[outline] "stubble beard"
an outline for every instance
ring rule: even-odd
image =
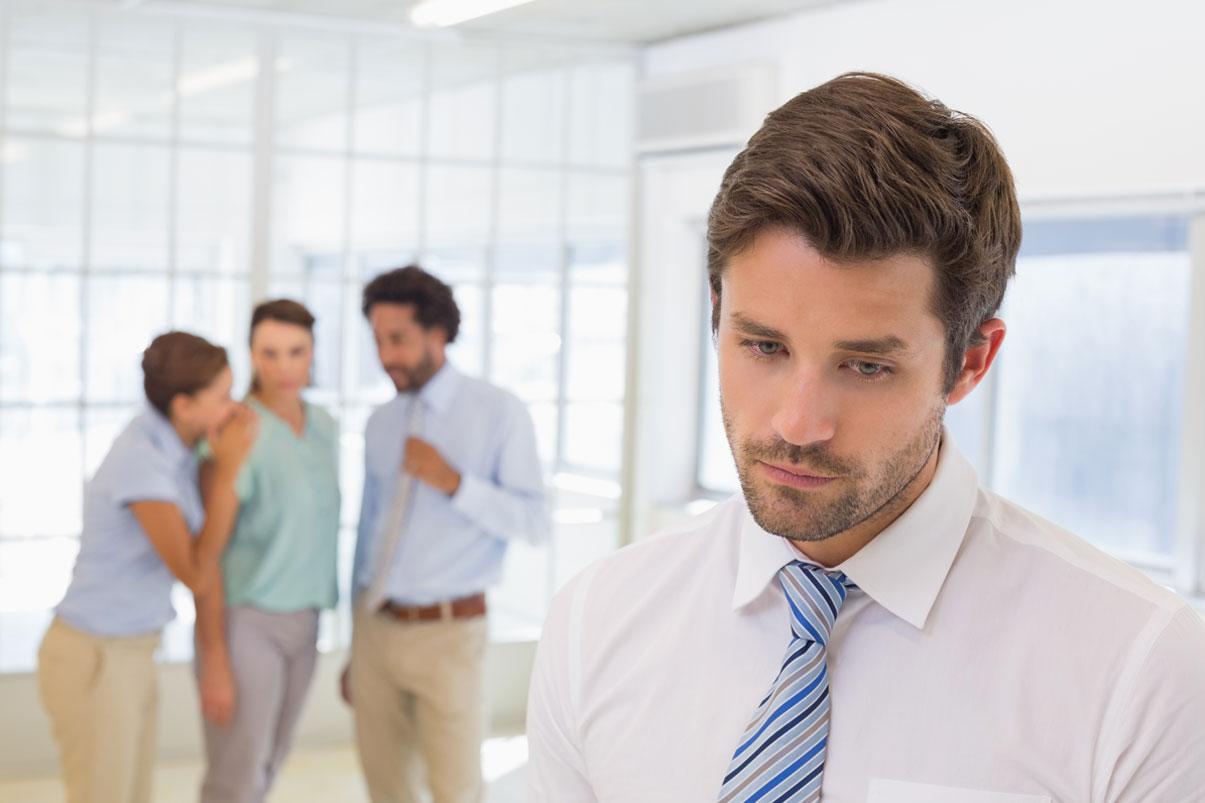
[[[418,391],[432,378],[436,371],[434,356],[428,349],[419,363],[412,368],[405,368],[398,366],[391,368],[389,375],[399,393]],[[403,375],[404,380],[401,384],[391,371],[397,371]]]
[[[793,541],[812,542],[832,538],[899,506],[939,445],[945,404],[937,405],[916,434],[881,464],[877,471],[830,453],[823,445],[797,446],[778,439],[768,442],[738,441],[733,422],[721,399],[723,421],[736,464],[739,481],[750,513],[763,530]],[[760,461],[794,465],[822,475],[836,477],[837,495],[825,488],[804,490],[776,484],[758,476]]]

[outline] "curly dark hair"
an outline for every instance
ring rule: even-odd
[[[439,327],[445,331],[449,345],[455,341],[460,327],[460,312],[454,298],[451,287],[438,278],[416,265],[410,265],[380,274],[370,281],[363,290],[362,314],[367,318],[373,305],[378,303],[411,304],[415,307],[415,318],[424,329]]]

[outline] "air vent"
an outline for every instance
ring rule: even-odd
[[[750,64],[731,69],[677,75],[645,81],[639,89],[636,145],[638,153],[646,155],[712,148],[741,147],[760,126],[765,115],[774,105],[774,69],[771,65]]]

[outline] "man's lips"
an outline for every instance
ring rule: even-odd
[[[836,480],[838,477],[810,474],[796,466],[775,464],[764,461],[758,461],[764,472],[771,480],[783,485],[804,489],[818,488]]]

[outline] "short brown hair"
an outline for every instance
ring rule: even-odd
[[[296,325],[304,328],[312,334],[315,321],[314,315],[303,304],[290,299],[283,298],[261,302],[255,306],[252,313],[248,334],[249,342],[253,337],[255,329],[260,323],[269,320]]]
[[[179,394],[192,395],[208,386],[228,364],[227,354],[224,348],[215,345],[200,336],[181,331],[171,331],[156,337],[143,353],[142,364],[145,394],[152,406],[165,416],[170,417],[171,402]]]
[[[369,314],[372,306],[377,303],[412,304],[415,309],[415,319],[425,329],[439,327],[444,330],[449,344],[455,341],[460,326],[460,313],[450,286],[417,265],[411,265],[381,274],[370,281],[363,291],[362,311],[366,318]]]
[[[847,73],[799,95],[768,115],[763,125],[728,168],[708,216],[708,280],[717,300],[712,313],[713,329],[717,328],[722,274],[727,260],[749,246],[760,231],[780,227],[800,233],[826,258],[838,262],[878,259],[905,252],[923,256],[935,265],[936,279],[932,310],[943,323],[946,335],[944,382],[946,393],[953,387],[967,347],[980,341],[978,327],[998,311],[1020,247],[1021,223],[1011,172],[993,136],[981,122],[924,96],[897,79],[872,73]]]

